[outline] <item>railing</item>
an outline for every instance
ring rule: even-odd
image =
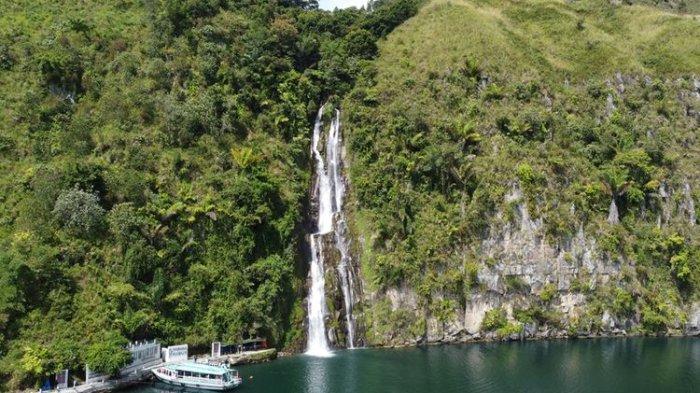
[[[197,377],[187,376],[182,376],[178,375],[176,378],[184,381],[193,383],[202,384],[219,385],[223,385],[223,380],[208,378]]]

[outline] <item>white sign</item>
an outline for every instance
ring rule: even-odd
[[[221,343],[219,342],[212,342],[211,355],[213,358],[220,357],[221,355]]]
[[[182,345],[170,346],[166,349],[164,361],[167,362],[183,361],[188,359],[188,347],[187,343]]]
[[[64,389],[68,387],[68,370],[66,369],[56,374],[56,379],[57,383],[56,388],[59,389]]]

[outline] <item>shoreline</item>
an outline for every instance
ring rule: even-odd
[[[557,341],[555,342],[609,339],[670,338],[700,338],[700,332],[669,332],[660,334],[594,334],[573,336],[569,335],[559,335],[516,337],[503,337],[499,338],[486,336],[464,340],[455,340],[420,342],[411,344],[377,345],[354,348],[355,349],[374,349],[385,350],[472,344],[483,344],[487,343],[496,344],[503,343]],[[152,384],[154,380],[149,370],[141,370],[137,375],[131,375],[118,380],[110,380],[90,385],[80,385],[59,390],[44,391],[44,393],[101,393],[125,391],[141,384]],[[279,358],[305,356],[303,351],[296,352],[282,351],[272,348],[265,351],[257,351],[257,353],[240,355],[231,366],[247,366],[273,362]],[[17,391],[15,393],[36,393],[37,390],[26,389]],[[351,350],[348,348],[333,348],[332,352]],[[263,355],[258,352],[267,352],[266,356],[254,356]]]
[[[499,343],[551,341],[610,339],[643,338],[700,338],[700,331],[695,332],[673,332],[657,334],[631,333],[616,333],[580,335],[573,336],[567,335],[532,336],[514,337],[488,337],[488,336],[463,340],[455,340],[435,341],[411,343],[387,345],[372,345],[361,347],[357,347],[352,349],[394,349],[415,348],[435,346],[471,344],[492,343]],[[279,351],[277,358],[305,355],[305,351]],[[331,349],[335,351],[349,350],[351,348],[341,347]],[[262,362],[257,362],[251,364],[264,363]],[[268,361],[273,361],[276,359],[272,359]]]

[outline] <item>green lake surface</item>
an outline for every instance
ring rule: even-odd
[[[361,349],[336,351],[331,358],[317,358],[301,355],[282,358],[269,363],[237,367],[245,383],[234,392],[266,393],[289,392],[322,393],[331,392],[438,392],[442,393],[459,392],[700,392],[700,338],[620,338],[608,339],[515,342],[507,343],[482,343],[388,349]],[[132,393],[156,393],[180,391],[161,384],[149,384],[128,391]]]

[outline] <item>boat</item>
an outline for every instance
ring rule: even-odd
[[[242,384],[242,379],[239,375],[237,370],[231,369],[226,365],[217,365],[198,363],[191,361],[183,361],[163,364],[152,369],[154,376],[162,382],[171,385],[204,390],[221,391],[225,391],[233,389]]]

